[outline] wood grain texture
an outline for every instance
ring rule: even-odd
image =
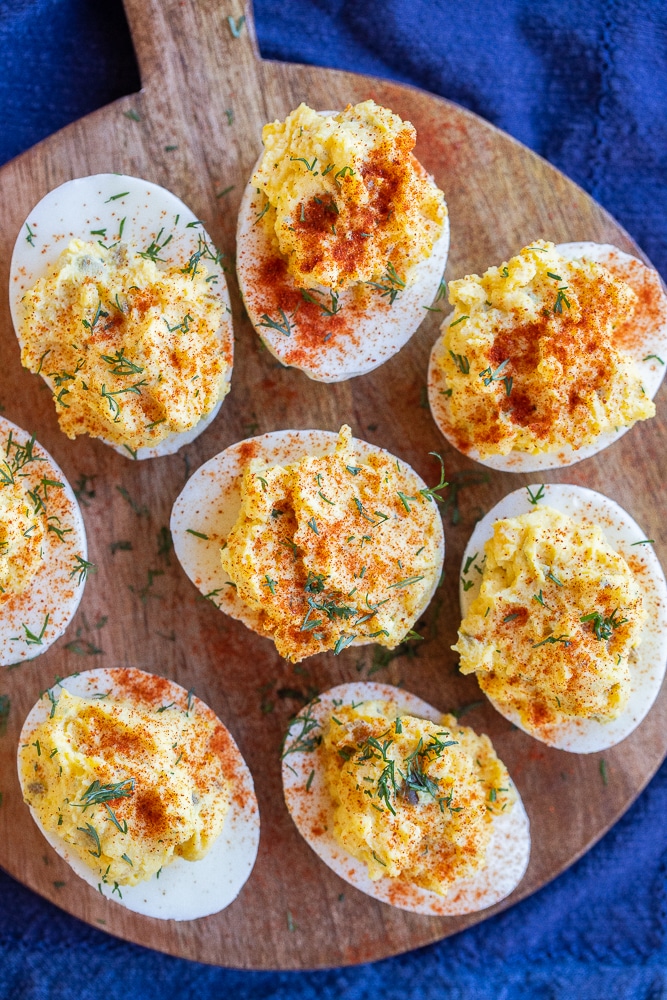
[[[405,686],[445,711],[481,700],[475,679],[459,677],[451,647],[459,621],[458,572],[463,547],[478,513],[530,478],[498,473],[462,491],[459,524],[445,511],[446,577],[420,627],[426,639],[411,655],[397,656],[381,668],[371,648],[355,648],[305,661],[305,674],[279,659],[272,646],[203,601],[159,540],[173,501],[191,471],[222,449],[250,434],[297,426],[334,430],[348,421],[356,434],[401,456],[430,482],[439,472],[428,451],[442,452],[449,478],[475,466],[445,444],[424,405],[428,354],[437,332],[438,314],[429,314],[408,347],[377,371],[347,383],[323,386],[279,365],[265,352],[244,316],[231,266],[229,276],[237,344],[232,389],[217,420],[197,441],[172,457],[133,464],[95,440],[68,441],[59,431],[49,392],[39,379],[21,368],[7,301],[8,269],[13,243],[30,208],[52,187],[73,177],[108,170],[134,174],[168,187],[191,207],[232,262],[236,213],[243,186],[261,147],[261,126],[306,101],[315,108],[332,108],[372,97],[416,124],[419,157],[446,193],[453,232],[447,277],[484,269],[536,238],[607,241],[637,253],[629,237],[604,210],[548,164],[480,119],[445,101],[393,83],[323,69],[263,62],[257,56],[250,9],[240,38],[233,38],[226,19],[230,11],[217,0],[125,0],[143,82],[141,93],[115,103],[45,141],[0,170],[0,265],[0,401],[8,418],[37,434],[75,485],[88,477],[82,496],[91,556],[99,571],[89,579],[80,610],[65,637],[39,659],[1,674],[0,691],[12,699],[7,731],[0,739],[0,862],[7,871],[62,908],[116,935],[163,951],[210,963],[251,968],[311,968],[372,960],[438,940],[530,894],[578,858],[624,811],[659,766],[667,747],[667,700],[663,695],[637,732],[615,750],[582,758],[549,749],[512,728],[483,701],[464,720],[490,734],[522,793],[532,823],[533,853],[527,876],[512,898],[493,910],[463,918],[426,918],[394,910],[355,892],[325,868],[298,835],[281,801],[279,747],[286,722],[311,690],[366,676]],[[182,925],[142,918],[96,895],[47,847],[22,803],[15,771],[16,737],[29,707],[56,676],[97,665],[131,665],[170,676],[210,704],[232,731],[254,774],[262,819],[262,835],[257,866],[237,902],[219,915]],[[660,503],[667,466],[667,432],[661,391],[658,418],[633,430],[600,456],[544,478],[596,488],[620,502],[658,542],[665,538]],[[70,644],[78,637],[105,652],[83,657]],[[133,550],[110,552],[116,540],[131,540]],[[148,570],[161,571],[148,589]],[[601,756],[605,760],[608,784],[601,779]]]

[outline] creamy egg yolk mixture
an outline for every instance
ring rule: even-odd
[[[47,273],[23,297],[24,316],[20,332],[23,366],[46,376],[53,389],[60,426],[70,439],[84,433],[127,447],[130,451],[157,444],[169,435],[193,428],[229,389],[224,377],[228,367],[218,335],[223,307],[206,282],[207,271],[199,259],[160,269],[152,258],[137,253],[121,242],[109,248],[74,239]]]
[[[19,480],[0,483],[0,603],[25,591],[43,563],[42,549],[45,533],[44,518],[35,511],[36,504],[30,497]],[[10,464],[4,463],[9,477],[11,471]],[[3,468],[0,464],[0,476]]]
[[[201,859],[221,831],[231,796],[216,748],[216,726],[194,712],[168,706],[152,711],[128,701],[80,698],[63,690],[53,705],[50,717],[33,732],[31,742],[20,749],[19,760],[25,798],[46,831],[66,842],[81,860],[98,873],[102,883],[131,886],[150,878],[179,856],[191,861]]]
[[[485,866],[493,816],[511,809],[516,795],[504,765],[499,761],[488,738],[458,724],[452,715],[443,716],[440,724],[398,713],[395,705],[381,702],[366,702],[358,705],[338,707],[324,731],[322,745],[326,758],[326,779],[334,805],[334,835],[343,848],[367,864],[370,879],[400,878],[445,896],[459,879],[466,879]]]
[[[261,468],[252,465],[243,473],[241,510],[221,552],[222,564],[245,604],[259,613],[259,628],[274,640],[280,654],[294,662],[327,649],[338,653],[356,639],[376,642],[392,648],[404,639],[428,601],[440,574],[440,539],[438,506],[399,459],[378,451],[361,460],[354,453],[349,426],[342,427],[334,455],[306,456],[292,465]]]
[[[599,264],[585,260],[568,261],[550,243],[537,240],[505,264],[449,283],[449,300],[455,308],[450,324],[444,328],[444,351],[441,362],[447,381],[446,395],[451,433],[461,451],[476,450],[481,458],[514,450],[531,453],[554,452],[566,444],[578,449],[603,434],[655,415],[655,405],[644,393],[634,360],[614,344],[614,328],[634,313],[636,293]]]
[[[267,196],[264,224],[269,227],[295,281],[306,288],[315,283],[331,289],[340,289],[353,282],[375,282],[386,290],[382,294],[398,293],[410,280],[412,266],[429,255],[441,231],[446,212],[443,195],[411,153],[417,139],[414,127],[387,109],[367,100],[336,115],[322,116],[302,103],[285,121],[266,125],[262,131],[265,151],[251,182]]]
[[[577,718],[614,719],[623,711],[629,696],[633,649],[639,644],[646,615],[641,589],[625,559],[610,547],[600,527],[581,524],[554,509],[539,506],[528,514],[495,522],[493,536],[466,567],[463,579],[472,578],[477,566],[483,572],[481,588],[461,624],[456,649],[461,655],[461,673],[476,673],[481,688],[502,708],[517,714],[529,729]]]

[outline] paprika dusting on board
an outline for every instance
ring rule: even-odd
[[[252,322],[268,346],[284,363],[300,367],[313,378],[333,381],[369,370],[399,349],[419,325],[438,288],[448,248],[448,225],[443,195],[412,153],[417,138],[413,126],[387,109],[368,101],[337,114],[319,114],[303,104],[284,121],[266,125],[263,131],[265,150],[248,186],[239,217],[237,267],[245,303]]]

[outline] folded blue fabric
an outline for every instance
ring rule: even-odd
[[[667,4],[646,0],[590,0],[585,5],[573,0],[466,0],[366,0],[254,0],[260,49],[265,57],[351,69],[408,82],[458,102],[514,135],[572,177],[617,217],[664,274],[667,269]],[[380,997],[384,1000],[486,1000],[530,998],[596,1000],[667,997],[666,884],[667,852],[667,767],[663,767],[631,811],[585,858],[543,891],[509,911],[441,944],[369,966],[315,973],[254,973],[212,968],[164,956],[116,940],[68,916],[0,873],[0,998],[86,1000],[103,996],[273,998],[277,1000]],[[0,163],[62,126],[140,86],[120,0],[95,5],[85,0],[15,0],[0,6],[0,105],[3,109]]]

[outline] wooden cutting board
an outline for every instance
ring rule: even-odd
[[[40,658],[0,673],[0,692],[11,699],[6,731],[0,737],[0,862],[9,873],[67,911],[122,938],[198,961],[248,968],[310,968],[374,960],[443,938],[532,893],[572,863],[618,819],[657,769],[667,749],[667,699],[663,694],[636,734],[615,749],[583,758],[551,750],[514,729],[481,700],[475,679],[458,677],[452,645],[458,623],[458,572],[462,550],[476,518],[505,494],[529,480],[524,476],[484,472],[449,447],[437,431],[424,400],[428,356],[441,317],[432,312],[402,353],[368,376],[337,385],[315,384],[295,370],[283,369],[259,345],[240,303],[232,268],[229,275],[237,343],[232,389],[217,420],[197,441],[172,457],[133,464],[95,440],[68,441],[58,429],[51,398],[42,381],[21,368],[7,301],[8,267],[13,244],[29,210],[49,189],[75,176],[110,171],[134,174],[172,189],[204,222],[219,247],[233,260],[236,213],[244,183],[260,150],[261,126],[304,102],[325,110],[372,98],[413,122],[418,132],[417,155],[447,195],[452,231],[448,278],[487,268],[536,238],[604,241],[637,253],[627,234],[586,194],[530,151],[467,111],[418,90],[348,73],[259,60],[250,10],[212,0],[125,0],[144,90],[97,112],[43,142],[0,170],[0,345],[0,398],[5,416],[38,435],[78,490],[97,573],[89,579],[80,609],[67,634]],[[172,503],[192,470],[230,444],[251,434],[292,427],[337,428],[348,421],[356,434],[403,457],[431,483],[439,471],[429,451],[441,451],[453,489],[443,514],[447,543],[446,578],[422,622],[423,644],[390,659],[366,647],[320,656],[294,668],[278,657],[272,646],[200,599],[168,548],[166,531]],[[102,898],[74,876],[42,839],[22,802],[15,773],[16,739],[27,710],[56,676],[98,666],[131,665],[170,676],[208,702],[232,731],[255,776],[262,821],[261,849],[253,874],[235,904],[216,916],[184,924],[142,918]],[[527,876],[512,897],[491,911],[457,919],[414,916],[375,902],[338,880],[301,840],[283,806],[278,749],[287,720],[315,690],[367,676],[405,686],[443,710],[468,706],[464,721],[490,734],[520,788],[532,823],[533,851]],[[663,549],[664,522],[657,504],[667,474],[667,428],[661,391],[657,419],[636,428],[600,456],[544,478],[590,486],[621,502]],[[116,541],[131,541],[132,550],[111,548]]]

